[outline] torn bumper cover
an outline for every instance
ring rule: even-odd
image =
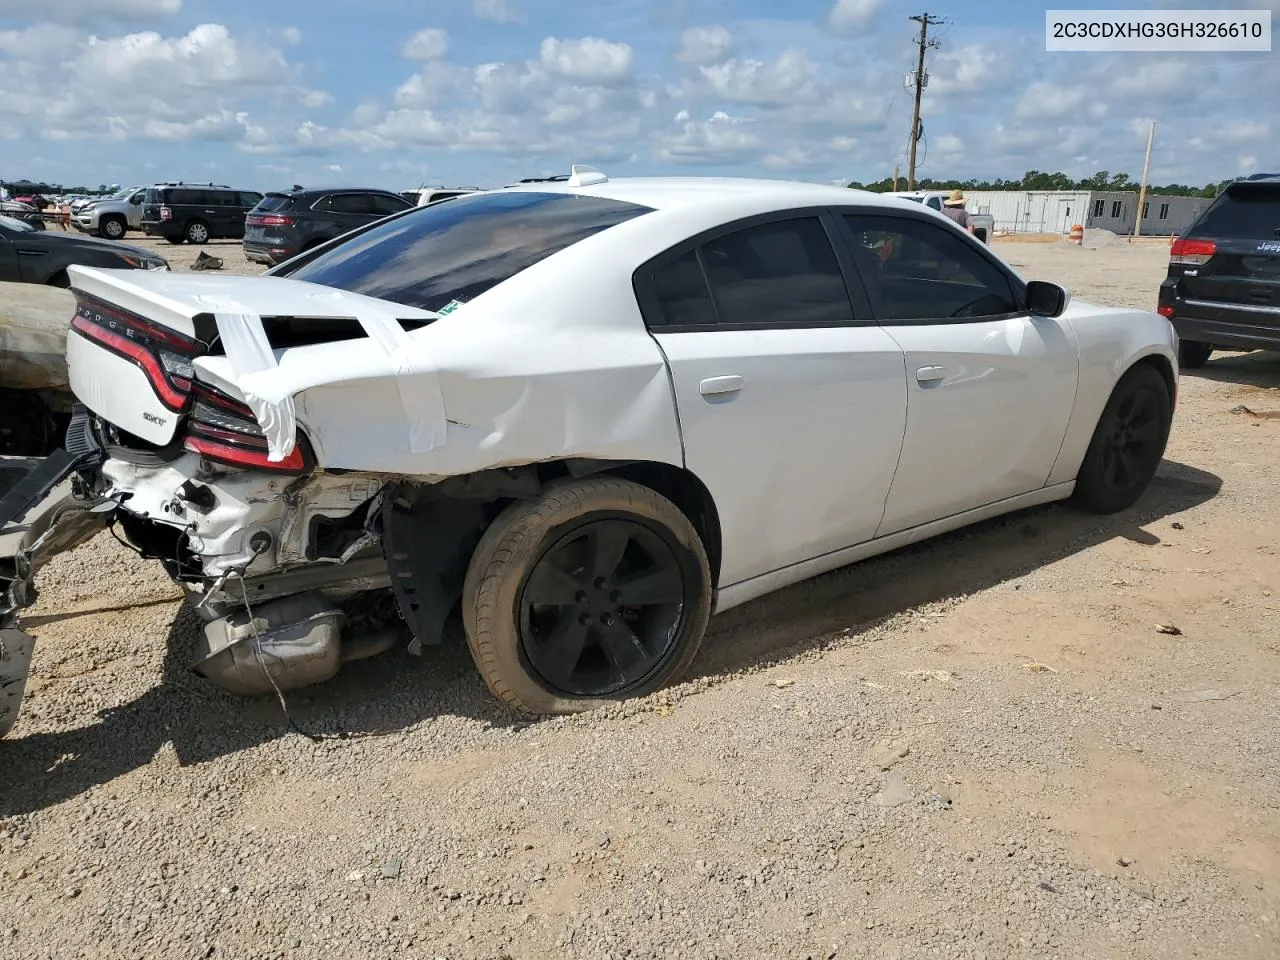
[[[117,507],[94,496],[79,474],[100,464],[105,457],[89,432],[87,417],[82,409],[76,412],[68,438],[69,447],[41,460],[0,458],[0,738],[7,734],[15,722],[26,685],[33,649],[33,639],[18,628],[18,611],[36,602],[34,582],[37,571],[51,557],[79,545],[105,527]]]

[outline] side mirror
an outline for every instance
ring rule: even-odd
[[[1062,315],[1070,302],[1071,296],[1068,289],[1055,283],[1038,280],[1033,280],[1028,283],[1026,299],[1028,311],[1034,315],[1055,318]]]

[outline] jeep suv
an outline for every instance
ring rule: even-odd
[[[1245,350],[1257,349],[1280,350],[1280,175],[1260,175],[1231,183],[1172,246],[1167,278],[1159,290],[1159,312],[1170,319],[1180,338],[1179,359],[1182,368],[1203,367],[1214,349]]]
[[[121,240],[130,229],[141,230],[142,206],[147,191],[142,186],[119,191],[110,197],[90,202],[74,211],[70,221],[72,225],[83,232],[113,240]]]
[[[297,188],[288,192],[269,192],[246,217],[243,248],[246,258],[253,262],[274,265],[359,227],[389,215],[413,208],[414,204],[400,195],[382,190],[353,188],[326,190],[307,190]]]
[[[203,244],[212,239],[241,239],[244,235],[246,214],[263,199],[263,194],[251,191],[240,191],[221,184],[160,183],[147,189],[143,205],[141,223],[145,235],[163,237],[171,243],[180,244],[185,241],[194,244]]]

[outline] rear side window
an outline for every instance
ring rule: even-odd
[[[1280,185],[1239,183],[1231,186],[1214,202],[1190,231],[1190,235],[1253,240],[1280,240]]]
[[[268,195],[261,200],[255,208],[257,211],[265,213],[278,212],[290,209],[294,203],[294,198],[284,195]]]
[[[707,242],[702,248],[702,260],[717,309],[720,324],[758,324],[815,325],[853,321],[852,307],[836,256],[821,221],[814,216],[749,227]]]
[[[239,205],[248,208],[253,208],[263,199],[262,195],[255,192],[239,192]]]
[[[399,212],[413,206],[392,195],[374,194],[369,196],[373,213],[384,216]]]
[[[435,312],[454,300],[465,303],[546,258],[604,230],[651,211],[648,207],[599,197],[517,191],[479,194],[419,208],[413,213],[377,225],[283,275]]]
[[[663,322],[669,326],[703,326],[716,324],[715,308],[695,249],[689,251],[655,271],[652,280],[654,291],[662,311]]]
[[[375,213],[372,196],[365,194],[335,194],[323,198],[314,205],[316,210],[341,214],[364,215]]]
[[[167,197],[166,202],[171,205],[202,205],[206,204],[204,192],[198,190],[177,188],[167,191]]]

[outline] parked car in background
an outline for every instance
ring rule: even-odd
[[[243,239],[246,214],[263,199],[263,194],[255,191],[243,191],[224,185],[171,182],[158,184],[148,188],[144,197],[141,224],[146,236],[159,236],[174,244],[184,243],[203,244],[212,239]]]
[[[424,187],[416,189],[401,191],[400,196],[417,206],[423,206],[437,201],[449,199],[469,193],[478,192],[479,188],[475,187],[456,187],[452,188],[438,187],[430,188]]]
[[[0,201],[0,215],[26,224],[34,230],[42,232],[45,228],[43,214],[30,204],[14,200]]]
[[[274,265],[378,219],[413,207],[414,203],[401,195],[378,189],[345,188],[324,190],[295,188],[287,192],[268,192],[246,217],[243,248],[247,259],[253,262]]]
[[[1159,289],[1158,312],[1169,318],[1179,336],[1180,365],[1195,369],[1207,363],[1214,349],[1243,350],[1280,350],[1280,175],[1267,174],[1236,181],[1226,187],[1183,235],[1173,240],[1167,277]]]
[[[92,202],[72,212],[70,223],[83,232],[113,240],[122,239],[129,230],[141,230],[143,203],[146,193],[146,187],[133,187],[120,191],[108,198]]]
[[[122,269],[168,269],[168,263],[152,251],[65,232],[36,230],[29,224],[0,214],[0,281],[12,281],[69,287],[67,268],[73,264]]]
[[[69,287],[68,269],[77,264],[118,269],[167,270],[167,263],[151,251],[66,232],[35,230],[32,225],[0,215],[0,456],[47,456],[61,445],[72,403],[64,354],[68,327],[76,308],[71,292],[50,287]]]
[[[919,190],[904,192],[890,192],[885,195],[900,198],[919,203],[932,210],[941,212],[946,201],[950,195],[950,191],[935,191]],[[969,215],[975,237],[985,244],[995,233],[995,218],[989,214],[976,213],[970,210]]]
[[[441,643],[445,622],[458,610],[475,663],[496,698],[526,713],[562,714],[645,694],[681,678],[695,657],[710,615],[826,571],[1003,513],[1069,498],[1088,510],[1111,514],[1137,502],[1157,471],[1169,431],[1178,376],[1171,325],[1150,311],[1092,306],[1053,283],[1023,280],[979,242],[911,202],[818,184],[700,178],[620,179],[578,166],[569,180],[473,194],[395,215],[257,277],[203,277],[78,270],[72,276],[80,307],[67,342],[72,388],[85,407],[69,429],[68,455],[36,471],[0,517],[43,535],[39,518],[57,516],[61,550],[114,518],[126,538],[184,585],[207,623],[195,670],[238,694],[267,695],[332,678],[344,661],[383,651],[397,640],[343,610],[361,591],[388,590],[419,645]],[[23,645],[15,613],[31,594],[32,548],[18,539],[0,553],[0,569],[16,570],[0,622]],[[237,304],[235,311],[211,312],[215,296]]]

